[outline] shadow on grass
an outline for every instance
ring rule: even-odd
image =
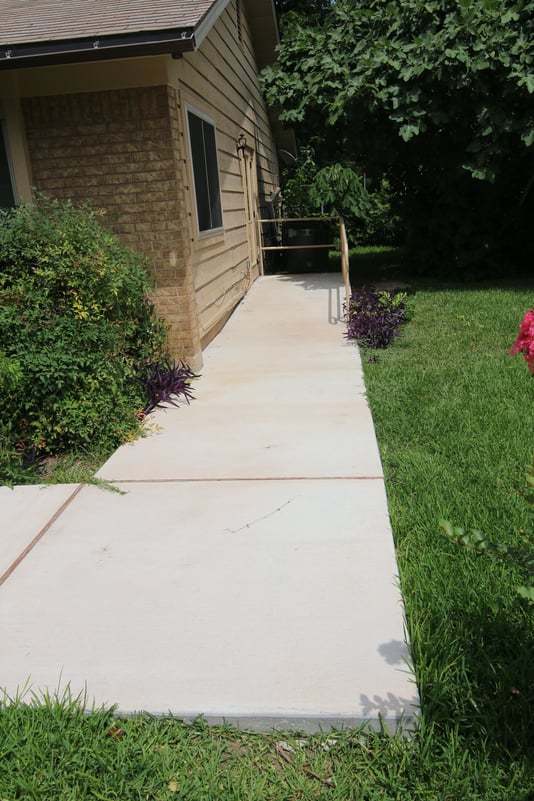
[[[496,755],[502,755],[503,749],[512,757],[527,756],[534,759],[534,739],[532,735],[532,710],[534,703],[534,633],[522,617],[523,608],[518,600],[518,614],[505,610],[496,611],[482,604],[475,612],[456,610],[457,617],[451,616],[447,633],[441,638],[442,648],[432,655],[426,646],[418,661],[423,672],[436,678],[430,683],[421,682],[422,705],[427,723],[432,722],[445,732],[449,729],[456,729],[469,739],[482,741]],[[525,610],[526,618],[533,613]]]

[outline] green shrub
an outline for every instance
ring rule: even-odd
[[[166,332],[149,299],[150,283],[144,259],[128,248],[100,224],[96,212],[39,196],[36,202],[0,213],[0,412],[2,438],[0,448],[0,479],[20,480],[21,463],[33,463],[39,455],[77,449],[109,451],[140,432],[140,412],[146,404],[145,390],[136,376],[142,367],[160,357]]]

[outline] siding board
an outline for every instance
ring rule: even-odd
[[[199,316],[201,341],[205,344],[247,290],[251,280],[258,275],[255,268],[248,275],[246,267],[249,251],[247,238],[243,181],[236,145],[237,136],[243,131],[256,152],[259,188],[268,196],[278,183],[276,152],[266,108],[260,92],[249,27],[242,9],[242,44],[238,41],[235,20],[235,2],[231,2],[203,42],[198,52],[184,55],[182,59],[170,65],[170,75],[179,87],[184,101],[213,119],[216,129],[221,187],[224,231],[211,236],[197,236],[193,197],[189,200],[192,211],[192,235],[190,256]]]

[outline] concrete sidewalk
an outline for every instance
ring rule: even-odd
[[[256,282],[223,331],[205,352],[205,363],[192,405],[159,410],[150,419],[151,435],[119,449],[100,471],[100,477],[114,483],[123,495],[92,486],[0,489],[0,597],[0,684],[12,697],[28,678],[34,688],[69,686],[99,704],[118,704],[119,711],[171,712],[188,720],[202,713],[209,722],[229,721],[250,728],[293,727],[309,731],[335,726],[385,723],[394,729],[401,717],[410,725],[419,699],[410,668],[383,477],[357,349],[343,338],[343,287],[337,275],[267,276]]]

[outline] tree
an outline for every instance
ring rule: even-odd
[[[327,140],[349,160],[361,164],[370,176],[386,174],[401,196],[412,258],[417,257],[426,268],[456,270],[487,270],[490,262],[534,252],[531,221],[534,210],[534,0],[381,0],[336,0],[321,23],[311,26],[294,17],[286,28],[277,63],[262,74],[267,100],[282,107],[284,120],[318,132],[328,130]]]
[[[292,12],[301,14],[309,20],[313,18],[315,20],[323,18],[332,5],[330,0],[276,0],[275,4],[278,14],[281,16]]]

